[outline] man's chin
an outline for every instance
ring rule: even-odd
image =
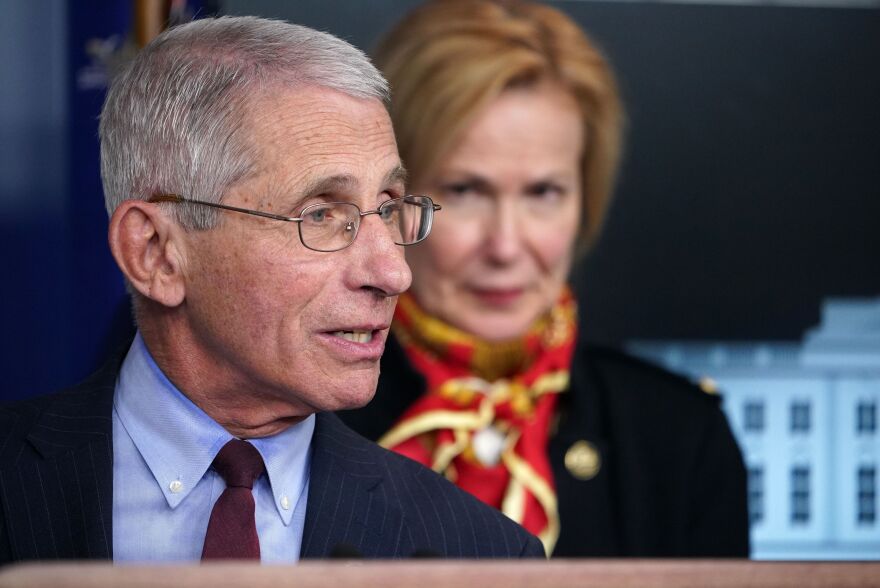
[[[324,406],[323,411],[349,410],[363,407],[371,401],[375,394],[378,377],[378,369],[374,378],[365,374],[345,380],[349,384],[339,383],[334,383],[333,390],[325,390],[324,399],[330,402],[321,402],[319,397],[319,404]]]

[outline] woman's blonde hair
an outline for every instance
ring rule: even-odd
[[[480,111],[508,88],[550,81],[559,84],[576,99],[584,116],[585,142],[582,164],[583,207],[578,236],[578,248],[584,252],[597,238],[606,215],[621,154],[624,113],[613,72],[597,48],[568,16],[549,6],[518,0],[431,0],[410,13],[382,40],[374,59],[389,81],[392,91],[391,114],[402,158],[415,184],[432,172]]]

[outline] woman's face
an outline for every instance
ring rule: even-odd
[[[553,306],[561,292],[570,269],[582,205],[580,161],[584,145],[582,118],[577,103],[568,93],[551,84],[507,90],[488,106],[434,171],[413,186],[413,192],[430,194],[444,209],[436,215],[431,237],[406,251],[413,272],[412,293],[427,312],[460,329],[487,340],[497,341],[523,336],[534,321]]]

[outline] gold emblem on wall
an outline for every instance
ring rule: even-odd
[[[598,450],[590,443],[584,440],[579,440],[570,447],[567,451],[564,458],[564,463],[567,470],[574,478],[585,481],[593,478],[599,472],[601,465],[601,459]]]
[[[708,394],[717,395],[719,391],[717,383],[713,378],[706,376],[698,380],[698,385],[703,392]]]

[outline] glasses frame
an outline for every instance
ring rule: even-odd
[[[262,217],[285,222],[293,222],[298,224],[298,234],[301,244],[308,249],[319,252],[335,252],[346,248],[352,244],[357,237],[361,223],[360,219],[367,215],[380,214],[382,210],[388,203],[397,201],[406,202],[407,198],[417,197],[427,199],[432,211],[429,225],[424,237],[412,243],[399,243],[395,241],[396,245],[407,246],[416,244],[427,238],[430,234],[433,222],[433,213],[442,209],[441,205],[434,203],[430,197],[425,195],[409,195],[390,199],[382,203],[374,210],[363,211],[354,203],[338,201],[312,204],[303,208],[298,217],[293,217],[216,203],[187,198],[176,194],[166,193],[152,195],[147,201],[151,203],[182,203],[197,204],[219,209]],[[320,249],[309,246],[302,237],[302,222],[307,211],[312,207],[341,204],[354,207],[358,211],[359,217],[351,240],[344,246],[334,249]]]

